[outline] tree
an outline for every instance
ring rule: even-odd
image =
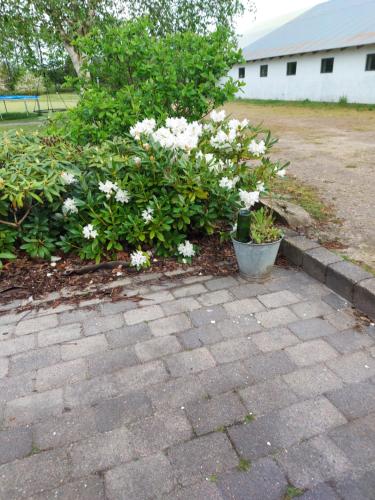
[[[218,25],[232,27],[235,16],[243,12],[245,8],[255,8],[251,0],[87,0],[3,0],[0,4],[0,56],[4,59],[17,48],[19,55],[30,64],[40,64],[41,54],[46,47],[48,53],[63,48],[69,55],[76,73],[80,76],[85,55],[77,47],[77,41],[88,34],[92,29],[118,23],[120,19],[137,17],[146,15],[150,18],[156,34],[163,36],[172,32],[191,31],[197,33],[205,33]]]

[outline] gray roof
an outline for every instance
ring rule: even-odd
[[[289,55],[371,44],[375,44],[375,0],[332,0],[316,6],[289,22],[252,43],[243,49],[244,56],[247,61]]]

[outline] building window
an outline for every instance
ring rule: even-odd
[[[287,65],[287,75],[295,75],[296,73],[297,66],[297,62],[288,62]]]
[[[245,67],[240,67],[238,71],[238,77],[241,79],[245,78]]]
[[[260,68],[260,77],[267,77],[268,75],[268,65],[261,65]]]
[[[375,54],[368,54],[366,60],[366,71],[375,71]]]
[[[333,57],[331,58],[323,58],[321,61],[321,73],[332,73],[333,71],[334,59]]]

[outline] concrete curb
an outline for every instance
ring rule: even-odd
[[[361,311],[367,315],[372,319],[375,319],[375,279],[373,275],[365,271],[360,267],[344,260],[339,256],[323,247],[318,243],[296,233],[292,231],[288,230],[284,239],[281,245],[280,252],[286,259],[295,265],[302,267],[305,272],[321,282],[352,303]]]

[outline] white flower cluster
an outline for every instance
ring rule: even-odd
[[[239,196],[242,203],[244,204],[245,208],[249,208],[259,201],[259,195],[260,195],[259,191],[253,191],[251,192],[240,189],[239,192]]]
[[[285,177],[286,173],[286,170],[285,169],[281,169],[277,171],[276,174],[277,175],[280,177]]]
[[[153,208],[149,207],[148,208],[142,211],[142,217],[144,220],[146,224],[152,221],[153,217],[153,212],[154,212]]]
[[[153,119],[145,119],[141,121],[136,123],[135,125],[130,128],[130,133],[136,140],[140,140],[142,134],[148,135],[152,133],[156,126],[156,121]]]
[[[93,225],[91,224],[89,224],[84,227],[83,228],[83,234],[84,238],[89,239],[95,239],[98,235],[98,231],[94,229]]]
[[[249,152],[258,157],[264,154],[265,154],[266,150],[265,142],[262,140],[258,143],[254,140],[252,140],[248,148]]]
[[[73,174],[69,172],[62,172],[61,177],[64,183],[64,184],[69,185],[75,183],[77,180],[74,174]]]
[[[107,180],[103,183],[104,182],[99,182],[99,190],[105,193],[108,200],[111,197],[114,192],[115,194],[115,200],[119,202],[120,203],[128,203],[130,199],[128,192],[128,191],[120,189],[117,185],[117,184]]]
[[[184,243],[180,243],[178,246],[178,253],[184,257],[186,258],[190,258],[194,256],[195,254],[195,250],[193,244],[188,240],[187,239]]]
[[[227,177],[223,177],[220,179],[219,186],[225,189],[229,189],[227,190],[233,189],[239,180],[239,177],[237,176],[232,179],[230,179]]]
[[[226,117],[226,113],[225,110],[219,111],[214,110],[210,113],[210,117],[213,122],[218,123],[222,122],[225,118]]]
[[[241,131],[248,126],[249,122],[247,119],[241,121],[236,119],[232,119],[227,122],[225,129],[219,128],[216,133],[216,135],[211,136],[210,142],[211,146],[217,149],[231,149],[241,147],[241,145],[236,144],[236,140]],[[210,115],[211,120],[216,123],[220,123],[224,120],[226,115],[224,110],[219,112],[213,111]],[[213,133],[214,129],[213,124],[207,124],[210,126],[205,129]]]
[[[78,213],[78,208],[77,208],[75,200],[72,198],[68,198],[64,201],[63,205],[62,210],[65,215],[71,213]]]
[[[143,266],[147,265],[148,261],[148,257],[144,252],[140,251],[135,251],[130,255],[131,261],[131,266],[135,267],[138,269],[142,268]]]

